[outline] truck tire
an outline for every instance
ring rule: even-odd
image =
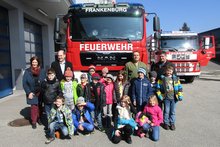
[[[194,81],[195,77],[196,76],[187,76],[185,77],[184,78],[186,83],[192,83]]]

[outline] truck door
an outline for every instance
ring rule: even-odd
[[[200,47],[201,49],[198,54],[199,58],[198,57],[201,66],[206,66],[211,59],[216,57],[215,45],[215,41],[214,36],[203,36],[201,39]]]

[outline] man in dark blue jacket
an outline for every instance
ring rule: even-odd
[[[149,80],[146,77],[146,70],[143,68],[139,68],[138,71],[138,78],[134,80],[134,82],[132,86],[132,98],[134,106],[136,106],[137,110],[138,111],[142,111],[143,107],[148,103],[149,96],[153,94],[153,89],[151,88],[151,84]]]

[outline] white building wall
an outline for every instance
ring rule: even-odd
[[[54,62],[54,51],[53,30],[53,25],[54,21],[42,15],[35,10],[18,0],[0,0],[0,5],[8,9],[9,15],[9,21],[10,39],[11,61],[13,88],[14,89],[23,89],[22,86],[22,80],[23,72],[26,66],[25,57],[24,36],[24,17],[42,26],[42,32],[43,48],[43,52],[44,68],[48,68],[50,65],[53,60]]]

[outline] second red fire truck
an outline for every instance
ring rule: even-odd
[[[161,35],[160,39],[156,39],[153,37],[149,37],[148,41],[151,47],[150,52],[150,60],[153,64],[159,61],[159,57],[158,52],[162,51],[166,51],[167,59],[172,62],[175,66],[177,73],[177,74],[180,78],[185,79],[186,82],[189,83],[193,82],[195,77],[200,75],[201,73],[201,66],[207,66],[208,62],[213,58],[215,58],[215,41],[214,36],[205,36],[199,37],[197,33],[190,32],[186,31],[172,31],[168,32],[162,32]]]

